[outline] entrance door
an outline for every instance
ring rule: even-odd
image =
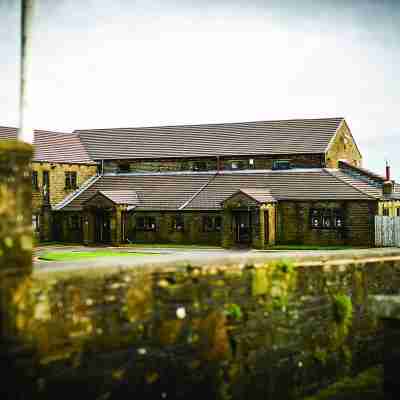
[[[234,212],[235,228],[235,240],[237,244],[244,244],[249,245],[251,242],[251,212],[247,211]]]
[[[268,210],[265,210],[264,213],[264,240],[265,244],[269,244],[269,214]]]
[[[109,243],[111,240],[111,218],[110,213],[103,210],[96,212],[95,225],[95,232],[96,242],[101,243]]]

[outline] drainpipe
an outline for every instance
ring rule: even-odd
[[[31,67],[32,49],[32,30],[34,11],[34,6],[35,0],[21,0],[21,31],[20,38],[21,42],[20,65],[20,116],[18,136],[18,140],[28,143],[33,144],[34,138],[34,131],[30,119],[31,117],[29,108],[30,104],[29,88]]]

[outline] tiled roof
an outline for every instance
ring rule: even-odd
[[[140,201],[138,209],[169,210],[176,210],[193,197],[210,179],[214,175],[210,174],[168,174],[156,173],[154,174],[134,174],[106,175],[102,176],[83,192],[72,200],[70,203],[64,204],[63,209],[68,210],[78,210],[82,208],[82,203],[90,198],[99,191],[105,192],[112,191],[122,191],[131,190],[136,192]]]
[[[272,195],[269,189],[257,188],[242,188],[238,191],[243,193],[254,200],[259,203],[276,202],[276,200]]]
[[[92,164],[93,162],[89,156],[85,148],[81,142],[77,134],[73,133],[66,133],[38,130],[34,130],[34,152],[33,161],[38,161],[60,163],[73,163]],[[4,139],[8,140],[17,138],[17,129],[10,127],[0,127],[0,140]]]
[[[272,154],[320,154],[325,152],[340,125],[344,118],[323,118],[321,119],[302,119],[233,123],[134,128],[78,130],[77,131],[91,158],[95,160],[108,159],[133,159],[185,157],[205,157]]]
[[[219,208],[220,203],[233,194],[241,187],[247,187],[263,189],[268,189],[275,200],[371,200],[374,198],[368,194],[363,192],[339,179],[324,169],[311,169],[309,170],[273,171],[256,171],[252,173],[243,173],[243,172],[219,174],[185,209],[214,209]]]
[[[146,173],[105,175],[96,180],[90,187],[64,206],[65,210],[78,210],[82,208],[82,203],[99,191],[131,190],[136,192],[140,200],[137,210],[209,210],[220,209],[222,201],[234,194],[241,188],[265,199],[268,194],[277,200],[373,200],[381,197],[381,193],[366,191],[361,181],[361,187],[356,180],[349,182],[341,179],[330,171],[323,169],[315,169],[278,171],[265,170],[253,171],[223,171],[218,174],[200,173]]]
[[[112,202],[116,204],[131,205],[138,205],[139,201],[138,196],[136,192],[132,190],[102,190],[98,192],[112,201]]]

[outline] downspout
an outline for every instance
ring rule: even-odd
[[[34,6],[35,0],[21,0],[21,33],[20,74],[20,114],[19,129],[17,137],[19,140],[33,145],[34,137],[34,131],[31,123],[30,106],[29,85],[30,81],[32,50],[32,30],[34,11]]]

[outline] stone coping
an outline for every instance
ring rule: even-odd
[[[240,270],[250,266],[257,268],[283,259],[293,262],[298,267],[324,266],[327,268],[345,266],[353,264],[362,265],[371,263],[400,262],[400,249],[383,248],[379,249],[343,250],[334,251],[334,255],[323,252],[315,252],[309,255],[302,252],[295,252],[283,257],[273,253],[256,252],[252,253],[231,252],[227,254],[220,253],[214,254],[185,254],[147,257],[121,261],[108,259],[107,263],[91,266],[91,260],[83,260],[79,262],[74,262],[72,267],[68,262],[57,263],[57,267],[42,268],[34,270],[34,275],[38,278],[46,277],[51,274],[85,275],[103,275],[125,269],[136,268],[145,269],[144,273],[164,273],[174,271],[185,270],[189,267],[196,267],[207,273],[220,270]]]
[[[380,318],[385,319],[393,319],[400,320],[400,293],[397,295],[382,295],[370,296],[369,300],[373,313]]]

